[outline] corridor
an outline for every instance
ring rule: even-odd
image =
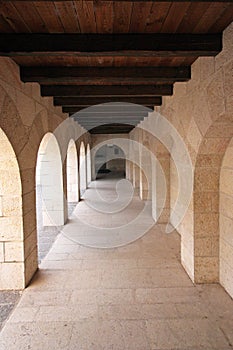
[[[140,220],[134,227],[145,231],[145,222],[151,219],[149,204],[139,200],[137,195],[131,192],[125,180],[110,176],[91,183],[84,196],[84,200],[78,203],[68,222],[43,261],[38,272],[29,287],[25,289],[19,302],[2,331],[0,341],[0,350],[52,349],[67,350],[121,350],[126,349],[133,350],[178,349],[187,350],[214,349],[223,350],[232,349],[233,343],[232,331],[233,327],[233,302],[220,285],[202,285],[194,286],[180,263],[180,236],[175,232],[165,234],[165,225],[153,225],[144,236],[129,244],[107,249],[91,248],[99,244],[117,245],[118,241],[107,240],[108,233],[120,233],[146,207]],[[88,237],[88,230],[85,224],[87,217],[91,234]],[[124,231],[126,235],[133,232],[129,227]],[[102,213],[108,207],[109,213]],[[131,195],[133,199],[127,204]]]

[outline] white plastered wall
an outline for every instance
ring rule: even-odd
[[[42,204],[42,220],[43,226],[60,226],[64,224],[64,209],[63,188],[62,165],[60,150],[57,142],[55,136],[51,133],[47,133],[42,140],[40,146],[38,153],[37,165],[36,170],[36,182],[38,187],[39,185],[41,190]]]
[[[67,201],[70,202],[78,202],[79,200],[79,189],[78,168],[78,160],[77,151],[75,143],[73,139],[71,139],[68,146],[67,155]]]

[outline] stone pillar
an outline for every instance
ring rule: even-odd
[[[133,186],[137,193],[138,191],[139,193],[140,181],[140,169],[138,165],[134,163],[133,166]]]
[[[143,200],[151,200],[151,180],[152,176],[151,161],[151,157],[149,152],[145,147],[143,144],[140,151],[140,198]]]
[[[127,159],[126,158],[125,167],[126,175],[126,179],[130,181],[130,161]]]
[[[194,281],[197,283],[214,283],[219,281],[219,251],[218,249],[219,243],[219,171],[218,167],[210,166],[208,168],[206,163],[198,162],[196,166],[194,182]]]

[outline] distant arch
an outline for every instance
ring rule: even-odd
[[[79,165],[80,183],[80,195],[82,196],[84,193],[87,187],[86,167],[86,160],[85,147],[83,142],[81,142],[80,149],[79,160]]]
[[[121,175],[125,176],[126,166],[126,156],[124,150],[119,146],[115,144],[108,143],[103,145],[102,145],[98,148],[97,149],[94,155],[94,161],[95,177],[98,177],[109,172],[117,172],[121,173]]]
[[[68,145],[67,154],[67,164],[66,162],[67,170],[67,201],[70,202],[78,202],[79,200],[79,194],[78,163],[77,149],[73,139],[71,139]]]
[[[91,153],[90,146],[88,143],[87,148],[86,156],[87,168],[87,185],[89,185],[89,183],[90,183],[92,179],[91,172]]]

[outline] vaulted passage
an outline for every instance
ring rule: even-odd
[[[0,1],[0,302],[0,350],[173,350],[230,350],[233,346],[233,156],[233,2],[223,0],[203,1],[163,0],[159,1],[129,0],[17,1]]]
[[[174,346],[185,350],[187,343],[195,349],[211,349],[230,348],[224,333],[229,333],[232,322],[233,304],[230,298],[218,285],[194,286],[180,264],[180,238],[177,232],[165,234],[165,225],[154,225],[145,236],[132,243],[121,247],[109,249],[92,249],[76,243],[88,239],[88,244],[94,246],[99,242],[103,244],[103,231],[105,230],[105,239],[111,236],[111,230],[125,226],[142,208],[143,202],[135,196],[130,206],[121,212],[105,214],[93,212],[92,206],[98,205],[95,190],[106,203],[124,201],[124,191],[118,199],[115,186],[120,179],[115,176],[108,176],[92,183],[85,194],[85,199],[77,205],[69,224],[65,228],[42,263],[39,272],[23,295],[17,307],[2,332],[1,343],[5,348],[13,350],[29,346],[33,349],[40,349],[42,333],[46,332],[46,343],[53,349],[128,349],[169,349]],[[140,223],[142,229],[150,218],[149,212],[144,214]],[[22,328],[27,332],[22,337]]]
[[[125,245],[138,239],[144,235],[155,223],[151,215],[151,201],[143,202],[135,194],[131,183],[123,177],[123,171],[111,171],[106,173],[101,173],[101,177],[95,181],[91,182],[83,197],[83,201],[79,202],[62,231],[63,235],[72,241],[82,245],[97,248],[112,248]]]

